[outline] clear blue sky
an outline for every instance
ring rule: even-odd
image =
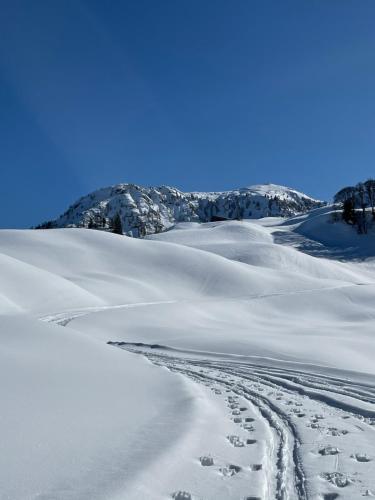
[[[131,182],[147,185],[170,184],[185,190],[220,190],[266,182],[285,184],[327,200],[341,187],[375,175],[375,0],[369,0],[121,0],[1,0],[0,5],[0,227],[26,227],[58,215],[80,196],[100,187],[120,182]]]

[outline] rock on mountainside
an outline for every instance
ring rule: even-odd
[[[257,185],[230,191],[205,193],[199,192],[184,193],[175,188],[166,186],[145,188],[134,184],[119,184],[114,186],[100,189],[81,198],[69,208],[65,213],[55,220],[41,224],[38,228],[83,227],[109,230],[113,218],[118,214],[121,219],[124,234],[135,237],[143,237],[149,234],[161,232],[171,227],[177,222],[207,222],[216,217],[227,219],[253,219],[271,216],[292,216],[321,206],[325,203],[290,188],[271,184]]]

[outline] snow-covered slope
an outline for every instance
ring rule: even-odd
[[[277,220],[273,234],[274,240],[278,243],[296,248],[303,252],[316,256],[345,261],[364,261],[374,259],[375,237],[375,221],[369,217],[367,234],[360,234],[356,226],[349,225],[343,221],[341,211],[334,205],[328,205],[297,216],[289,218],[280,223]],[[273,225],[273,221],[265,222],[269,226]]]
[[[171,375],[130,354],[118,352],[73,330],[60,331],[59,327],[21,316],[0,316],[0,347],[1,407],[0,432],[2,452],[0,456],[0,499],[7,500],[56,499],[60,500],[107,499],[115,498],[131,485],[141,470],[162,456],[187,430],[186,417],[194,419],[195,409],[190,388]]]
[[[106,232],[75,228],[0,232],[0,368],[2,403],[0,418],[0,498],[6,500],[76,499],[137,500],[237,500],[243,498],[282,498],[286,487],[290,499],[332,499],[337,491],[344,500],[358,498],[375,487],[372,471],[374,460],[375,384],[374,353],[375,248],[368,245],[366,262],[334,260],[335,251],[328,243],[333,231],[346,231],[331,224],[325,208],[294,218],[200,223],[184,221],[169,231],[142,239],[127,238]],[[130,346],[131,353],[106,344],[110,341],[164,345],[174,350]],[[319,246],[320,258],[300,251],[313,243]],[[149,362],[134,351],[146,353]],[[167,366],[171,371],[149,363]]]
[[[81,198],[75,203],[61,216],[57,219],[41,225],[41,227],[89,227],[107,230],[114,216],[119,215],[122,223],[123,231],[130,236],[142,237],[148,234],[159,233],[171,227],[177,222],[196,221],[205,222],[210,221],[214,217],[219,217],[227,219],[250,219],[271,216],[289,216],[305,212],[315,207],[321,206],[323,203],[295,190],[286,187],[271,184],[251,186],[247,188],[218,193],[184,193],[174,188],[166,186],[154,188],[145,188],[132,184],[121,184],[101,189]]]
[[[7,303],[14,303],[26,311],[39,314],[72,308],[72,303],[77,308],[89,306],[96,307],[144,302],[198,300],[220,297],[239,297],[257,294],[273,293],[281,290],[310,289],[336,285],[336,277],[328,276],[319,281],[313,275],[303,276],[280,269],[278,273],[265,267],[247,266],[224,258],[214,253],[168,243],[128,238],[100,231],[77,229],[58,230],[33,230],[21,231],[5,230],[0,232],[0,246],[4,269],[2,284],[3,300],[0,304],[6,313]],[[20,262],[12,268],[8,262]]]

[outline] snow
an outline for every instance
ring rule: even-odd
[[[374,336],[375,252],[371,234],[362,237],[340,222],[332,225],[331,206],[289,219],[265,218],[261,220],[206,223],[182,222],[169,231],[140,240],[88,229],[0,230],[0,367],[2,402],[0,425],[2,452],[0,462],[0,498],[13,500],[50,499],[90,499],[129,500],[181,498],[220,500],[247,498],[282,498],[284,489],[293,498],[333,498],[337,490],[342,498],[358,498],[375,488],[373,477],[375,404]],[[145,343],[141,346],[106,344],[110,342]],[[299,446],[298,462],[292,446]],[[276,460],[277,449],[283,458]]]
[[[214,217],[219,217],[227,219],[253,219],[269,216],[291,216],[325,204],[299,192],[286,187],[271,184],[265,185],[257,185],[246,188],[222,192],[200,192],[184,193],[175,188],[168,186],[146,188],[132,184],[119,184],[95,191],[81,198],[66,210],[67,211],[55,220],[45,223],[40,227],[87,227],[108,230],[110,224],[114,217],[119,217],[121,221],[123,232],[129,236],[139,237],[167,230],[179,222],[208,222]]]
[[[302,199],[304,198],[309,199],[312,201],[317,201],[303,193],[288,187],[283,186],[274,184],[259,184],[257,185],[252,185],[248,187],[243,189],[244,190],[255,193],[262,196],[267,195],[271,197],[277,196],[281,199]]]
[[[60,331],[60,327],[43,323],[21,315],[17,317],[2,316],[0,322],[1,348],[0,355],[1,391],[2,397],[1,422],[0,495],[2,499],[30,499],[43,498],[90,499],[111,498],[128,488],[137,475],[141,465],[145,468],[178,440],[185,431],[187,418],[194,418],[194,405],[191,389],[166,371],[157,368],[131,354],[123,353],[72,330]]]
[[[323,209],[314,211],[308,216],[301,218],[302,222],[298,223],[297,232],[305,237],[313,240],[334,251],[336,255],[346,259],[352,259],[369,258],[374,257],[375,239],[375,233],[372,228],[364,239],[353,227],[346,224],[332,223],[332,216],[335,211],[334,207],[330,206]],[[327,224],[329,228],[327,231]]]

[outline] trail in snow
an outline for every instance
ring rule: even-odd
[[[241,405],[241,401],[247,401],[258,410],[259,416],[270,429],[272,437],[265,444],[272,459],[272,465],[267,465],[272,475],[264,475],[263,480],[272,484],[272,491],[264,498],[280,500],[294,499],[305,500],[318,498],[326,500],[337,498],[352,499],[371,495],[375,490],[374,464],[375,452],[375,384],[355,382],[339,376],[307,372],[297,368],[293,369],[260,365],[249,362],[238,362],[226,359],[178,354],[157,346],[149,346],[114,342],[113,344],[132,352],[144,355],[155,364],[165,367],[211,389],[217,397],[226,399],[229,411],[229,416],[237,425],[240,432],[249,434],[249,440],[236,436],[230,436],[228,446],[251,448],[253,434],[257,424],[254,418],[248,417]],[[241,493],[244,499],[257,499],[262,497],[249,495],[254,467],[250,464],[245,468],[233,465],[234,475],[248,477],[249,487],[245,487]],[[195,492],[183,498],[206,498]],[[257,470],[265,465],[260,463]]]
[[[191,299],[189,300],[172,300],[130,303],[114,305],[99,306],[74,309],[54,313],[39,317],[40,321],[57,324],[61,326],[65,326],[75,319],[91,314],[112,310],[137,308],[157,305],[174,304],[181,302],[200,303],[215,302],[219,300],[220,302],[227,301],[244,301],[259,300],[274,297],[280,297],[312,293],[313,292],[335,290],[359,286],[375,286],[375,283],[352,283],[339,285],[297,290],[282,290],[277,292],[260,294],[245,295],[233,296],[225,298],[214,298],[200,299],[195,301]]]
[[[108,306],[92,307],[85,308],[74,310],[70,310],[52,314],[47,315],[39,318],[40,320],[45,322],[57,324],[61,326],[65,326],[75,319],[86,315],[99,312],[108,310],[125,309],[130,308],[150,306],[164,304],[172,304],[178,302],[172,300],[170,301],[162,301],[144,302],[124,304]]]

